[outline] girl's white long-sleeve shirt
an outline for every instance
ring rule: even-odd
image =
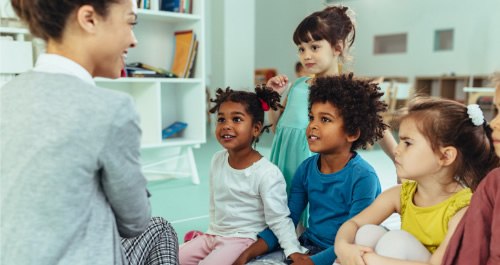
[[[259,232],[268,227],[275,233],[286,256],[296,252],[304,253],[308,250],[301,247],[297,239],[293,222],[289,217],[290,212],[287,205],[286,184],[281,171],[273,164],[264,157],[246,169],[238,170],[229,166],[227,149],[215,153],[211,163],[210,182],[210,224],[207,233],[227,237],[239,237],[256,239]]]

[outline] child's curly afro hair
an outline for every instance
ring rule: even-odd
[[[372,144],[379,139],[383,137],[384,130],[389,127],[383,120],[380,114],[387,110],[387,105],[380,99],[384,94],[377,85],[366,80],[355,79],[351,73],[338,76],[320,77],[315,79],[314,84],[310,87],[309,100],[309,112],[313,104],[318,102],[331,104],[337,108],[342,116],[346,133],[350,135],[355,135],[359,132],[360,136],[352,145],[351,150],[353,151],[359,148],[366,149],[368,144]]]

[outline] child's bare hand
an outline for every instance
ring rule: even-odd
[[[250,259],[247,254],[248,253],[244,252],[233,262],[233,265],[243,265],[247,263]]]
[[[363,254],[373,252],[373,249],[368,247],[352,244],[348,244],[346,245],[342,245],[340,252],[340,254],[337,258],[337,262],[343,265],[365,265],[365,263],[363,258]]]
[[[285,75],[277,75],[268,80],[266,86],[271,88],[275,91],[282,95],[285,90],[286,90],[288,83],[288,77]]]
[[[292,254],[291,254],[289,258],[293,261],[292,265],[314,265],[314,264],[310,258],[309,255],[305,254],[296,253]]]

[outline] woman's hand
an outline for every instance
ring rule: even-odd
[[[275,91],[282,95],[286,89],[288,84],[288,77],[285,75],[277,75],[268,80],[266,86],[271,88]]]

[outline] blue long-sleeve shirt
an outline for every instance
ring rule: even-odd
[[[296,226],[299,221],[301,215],[309,202],[309,226],[302,236],[306,237],[324,250],[310,257],[316,265],[332,264],[336,258],[333,245],[338,230],[343,223],[357,214],[371,204],[381,191],[380,182],[373,168],[361,156],[354,152],[351,159],[342,170],[331,174],[324,174],[320,172],[318,162],[320,155],[316,155],[307,159],[299,166],[293,179],[288,201],[292,220]],[[267,243],[270,250],[274,249],[278,246],[278,242],[271,230],[267,229],[258,235]]]

